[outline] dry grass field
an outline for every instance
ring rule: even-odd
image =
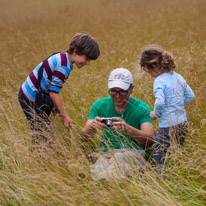
[[[0,83],[1,89],[0,100],[0,205],[5,206],[83,206],[87,205],[96,206],[124,206],[128,205],[157,206],[202,206],[206,205],[206,63],[206,0],[175,0],[171,1],[161,0],[32,0],[0,0]],[[173,148],[167,167],[167,174],[164,180],[157,178],[152,168],[148,168],[143,175],[135,174],[127,179],[121,180],[93,181],[90,175],[89,166],[93,161],[93,154],[97,151],[99,134],[97,134],[91,143],[82,143],[79,134],[87,119],[90,107],[95,100],[107,96],[107,81],[110,71],[119,67],[124,67],[130,70],[134,77],[135,88],[133,97],[143,100],[152,108],[154,103],[153,90],[153,78],[141,71],[138,64],[141,49],[147,44],[159,44],[174,54],[177,64],[177,72],[181,73],[195,93],[196,99],[186,108],[189,121],[189,133],[183,148]],[[75,129],[69,131],[62,126],[61,120],[56,117],[51,117],[55,133],[57,137],[56,144],[59,155],[57,156],[50,150],[43,158],[31,153],[31,132],[17,99],[19,87],[37,64],[52,53],[59,51],[66,51],[72,37],[77,32],[85,32],[95,37],[99,41],[101,52],[100,58],[82,69],[74,68],[61,93],[62,98],[66,108],[75,125]],[[154,128],[158,128],[157,121]]]

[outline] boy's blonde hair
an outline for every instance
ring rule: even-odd
[[[176,66],[174,58],[172,54],[161,47],[162,46],[156,45],[151,45],[144,48],[141,54],[140,60],[139,64],[140,63],[141,68],[147,72],[154,69],[154,66],[159,68],[163,72],[169,72],[170,70],[171,74],[176,67]]]

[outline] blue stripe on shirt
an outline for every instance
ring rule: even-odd
[[[27,91],[32,98],[35,98],[36,96],[36,95],[30,87],[27,80],[26,82],[25,80],[25,87]]]
[[[59,68],[61,68],[65,70],[67,74],[69,74],[71,70],[67,67],[65,66],[59,66]]]
[[[52,86],[57,86],[55,85],[60,86],[62,87],[63,84],[57,81],[53,80],[52,80],[51,84],[52,82]],[[60,81],[62,82],[61,79]]]
[[[55,86],[52,86],[48,89],[54,91],[58,93],[59,93],[61,89]]]
[[[45,89],[48,90],[48,85],[43,75],[42,77],[42,82],[44,86]]]
[[[38,64],[34,70],[38,71],[37,72],[37,74],[40,68],[43,63],[42,61],[39,65]]]
[[[53,68],[56,68],[57,66],[57,57],[58,56],[54,55],[50,58],[52,59]]]

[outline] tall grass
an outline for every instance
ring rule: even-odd
[[[205,95],[206,81],[206,23],[206,0],[175,0],[171,1],[157,0],[67,0],[43,0],[29,1],[23,0],[13,1],[0,0],[0,60],[1,64],[0,71],[1,100],[0,105],[0,205],[133,205],[206,205],[206,111]],[[181,73],[196,94],[196,99],[186,108],[190,125],[186,143],[183,148],[173,148],[168,162],[165,180],[158,179],[150,166],[143,175],[138,173],[127,179],[121,180],[93,181],[90,175],[89,167],[94,161],[98,145],[99,133],[91,143],[83,143],[80,139],[79,133],[87,120],[90,107],[95,100],[107,96],[107,79],[110,71],[118,67],[124,67],[130,70],[134,76],[135,88],[133,97],[143,100],[152,108],[154,103],[154,99],[152,91],[153,79],[139,69],[138,60],[141,49],[147,44],[159,44],[173,53],[177,62],[177,72]],[[28,75],[37,64],[52,53],[66,50],[72,37],[77,32],[85,32],[95,36],[100,44],[101,52],[100,58],[87,67],[80,69],[74,68],[61,93],[64,104],[75,125],[75,129],[71,131],[66,130],[58,117],[51,117],[56,137],[56,142],[58,155],[52,150],[43,156],[31,152],[31,135],[29,126],[17,100],[18,89]],[[157,129],[157,122],[154,123],[155,129]]]

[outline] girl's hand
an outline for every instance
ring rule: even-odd
[[[154,116],[154,112],[152,112],[154,111],[150,112],[150,115],[151,119],[155,120],[158,119]]]

